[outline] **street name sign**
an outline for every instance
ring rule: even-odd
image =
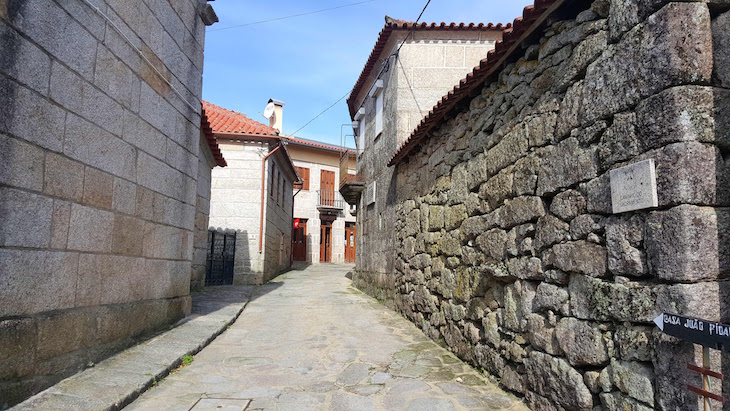
[[[610,171],[610,179],[612,210],[614,214],[654,207],[658,207],[658,199],[655,166],[654,159],[648,159]]]
[[[654,323],[665,333],[674,337],[710,348],[730,351],[730,325],[694,318],[671,314],[663,313],[654,319]]]

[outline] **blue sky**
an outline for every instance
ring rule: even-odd
[[[229,27],[356,3],[364,0],[329,0],[307,1],[282,0],[278,2],[239,0],[218,0],[212,3],[221,22],[209,27],[206,36],[203,84],[203,98],[215,104],[241,112],[258,121],[267,122],[261,114],[270,97],[284,101],[283,133],[290,135],[352,89],[384,25],[384,15],[415,22],[427,0],[375,0],[324,12],[235,28]],[[512,22],[532,0],[432,0],[422,18],[422,22]],[[339,145],[341,124],[351,122],[344,98],[335,106],[299,132],[295,136]],[[348,145],[353,147],[352,138],[347,137]],[[345,134],[351,134],[351,128],[345,127]]]

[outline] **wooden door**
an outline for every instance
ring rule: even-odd
[[[322,204],[328,206],[334,206],[335,192],[335,173],[331,171],[321,170],[320,192]]]
[[[331,242],[331,235],[332,229],[331,224],[321,225],[320,242],[320,262],[331,262],[331,252],[332,247]]]
[[[301,220],[298,228],[292,228],[292,245],[293,261],[306,261],[307,259],[306,229],[306,224]]]
[[[345,229],[345,263],[355,263],[356,248],[355,244],[356,236],[356,228],[353,226],[347,226]]]

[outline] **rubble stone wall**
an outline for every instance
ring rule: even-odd
[[[132,342],[131,338],[174,322],[190,312],[189,293],[198,171],[204,34],[206,28],[199,14],[204,0],[161,1],[75,0],[1,0],[0,5],[0,409],[46,387]]]
[[[440,340],[461,357],[497,378],[504,387],[526,396],[533,409],[554,410],[696,409],[698,398],[685,388],[688,383],[701,384],[698,376],[686,370],[688,362],[701,363],[697,347],[662,334],[651,322],[661,311],[719,321],[730,321],[730,282],[730,177],[725,160],[730,144],[730,14],[727,1],[691,2],[598,0],[555,13],[534,43],[490,80],[466,107],[438,126],[416,152],[396,166],[394,189],[392,237],[398,251],[394,270],[388,274],[354,273],[354,284],[403,313],[434,340]],[[646,159],[655,160],[659,208],[612,214],[609,170]],[[730,363],[713,350],[713,368],[728,373]]]

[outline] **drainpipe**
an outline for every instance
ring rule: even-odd
[[[267,159],[279,149],[280,149],[283,143],[279,142],[279,145],[273,150],[263,157],[262,162],[261,199],[260,224],[259,247],[259,253],[263,252],[262,251],[262,241],[264,226],[264,213],[265,185],[266,179],[265,168]]]
[[[293,218],[294,209],[294,204],[295,198],[302,190],[301,188],[293,195],[292,200],[292,220],[294,217]],[[293,265],[293,244],[290,248],[290,266]],[[304,239],[304,240],[306,244],[306,239]]]

